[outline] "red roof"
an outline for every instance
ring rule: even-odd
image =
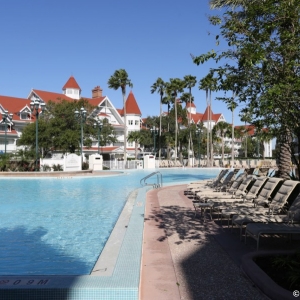
[[[80,86],[78,84],[73,76],[71,76],[63,87],[62,90],[64,90],[68,88],[73,88],[81,90]]]
[[[126,109],[126,114],[130,114],[141,115],[141,112],[134,96],[131,90],[130,92],[127,99],[125,103]],[[117,111],[122,115],[124,114],[124,109],[120,110]]]
[[[203,123],[204,121],[208,121],[209,119],[209,111],[211,114],[211,120],[215,121],[216,122],[218,121],[221,115],[222,114],[214,114],[211,109],[211,106],[208,106],[205,111],[202,118]]]
[[[191,119],[195,122],[193,123],[198,124],[203,118],[203,114],[199,113],[195,113],[197,114],[191,114]]]
[[[0,103],[3,108],[9,112],[7,113],[12,113],[13,115],[13,120],[21,120],[19,115],[20,111],[24,109],[27,106],[30,110],[30,106],[31,100],[29,100],[25,98],[20,98],[5,96],[0,96]],[[25,121],[27,120],[23,120],[21,121]]]
[[[51,92],[46,91],[36,90],[34,88],[33,92],[41,99],[46,103],[48,103],[51,99],[51,101],[56,102],[63,100],[72,101],[74,101],[74,99],[67,96],[63,94]]]
[[[194,103],[195,102],[190,102],[192,103],[188,102],[186,105],[186,107],[196,107]]]

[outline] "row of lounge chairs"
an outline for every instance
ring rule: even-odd
[[[267,234],[300,233],[300,182],[292,180],[285,180],[273,177],[249,175],[240,171],[241,170],[222,170],[214,180],[195,182],[188,185],[186,190],[186,194],[192,195],[195,212],[195,216],[200,213],[205,215],[206,210],[209,210],[211,219],[216,212],[218,219],[222,222],[227,219],[228,228],[231,222],[231,228],[239,228],[241,239],[245,228],[245,242],[248,235],[256,240],[258,250],[261,234]]]
[[[174,167],[182,167],[182,163],[181,165],[180,161],[176,160],[177,161],[171,160],[161,160],[159,166],[159,167],[163,168]]]

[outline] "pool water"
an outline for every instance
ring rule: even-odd
[[[90,273],[104,246],[123,208],[127,198],[131,191],[140,187],[140,180],[153,171],[147,170],[126,170],[123,175],[103,177],[44,178],[20,179],[5,179],[1,178],[0,183],[1,196],[0,203],[0,275],[82,275]],[[175,184],[184,183],[196,180],[214,177],[220,170],[178,169],[160,170],[163,177],[163,184]],[[150,183],[156,181],[156,176],[146,181]]]

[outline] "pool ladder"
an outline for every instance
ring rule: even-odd
[[[159,171],[155,171],[157,172],[154,172],[146,176],[140,180],[140,184],[143,186],[151,185],[154,187],[152,188],[157,188],[162,187],[163,183],[162,179],[162,175]],[[157,182],[153,184],[152,182],[151,184],[146,182],[147,179],[155,175],[156,175],[157,177]]]

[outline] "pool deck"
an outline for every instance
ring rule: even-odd
[[[177,185],[149,191],[146,200],[142,263],[141,263],[140,300],[151,300],[155,299],[172,300],[183,299],[187,300],[204,299],[267,299],[242,273],[240,267],[242,256],[252,251],[256,244],[246,246],[239,241],[238,234],[234,234],[224,230],[212,220],[203,221],[200,217],[194,218],[192,202],[184,193],[186,185]]]

